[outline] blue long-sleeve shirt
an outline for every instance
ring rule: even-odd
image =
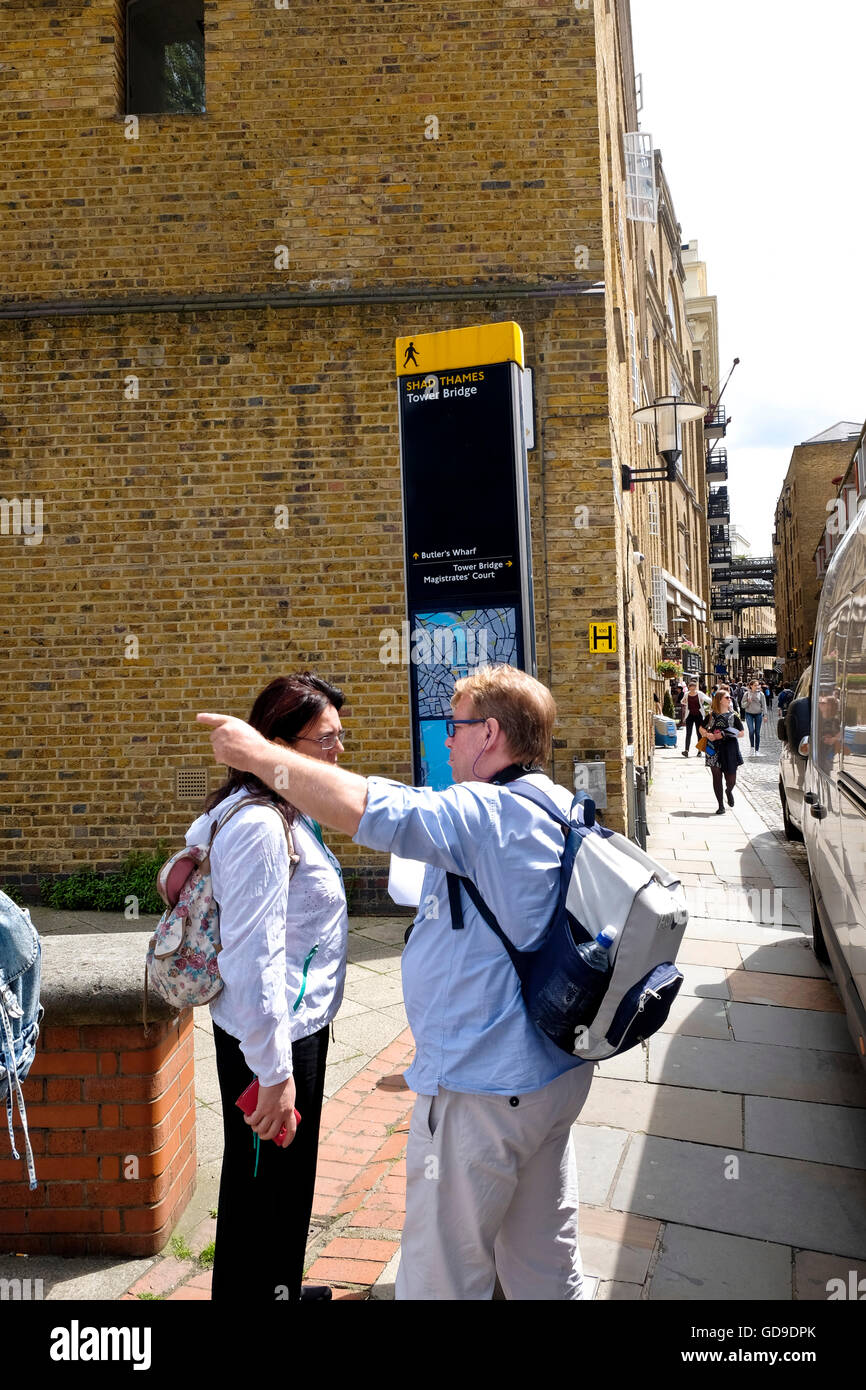
[[[403,998],[416,1046],[416,1057],[405,1077],[415,1092],[435,1095],[440,1085],[454,1091],[508,1095],[538,1089],[577,1065],[592,1065],[561,1051],[536,1028],[527,1014],[518,977],[503,945],[461,889],[464,929],[452,929],[446,872],[470,878],[514,945],[522,950],[537,946],[554,913],[564,839],[562,829],[540,809],[502,787],[473,781],[434,792],[371,776],[366,806],[354,842],[426,863],[419,911],[402,959]],[[539,773],[531,777],[565,812],[572,802],[569,793]]]

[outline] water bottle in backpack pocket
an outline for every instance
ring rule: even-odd
[[[576,1033],[589,1026],[597,1014],[608,987],[612,968],[610,950],[616,936],[616,928],[605,928],[594,940],[586,933],[586,940],[574,942],[565,954],[555,937],[533,953],[527,968],[525,993],[533,1022],[553,1041],[565,1051],[573,1052]]]

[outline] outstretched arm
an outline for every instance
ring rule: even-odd
[[[205,713],[197,715],[198,722],[209,726],[216,760],[236,770],[251,772],[267,785],[281,793],[298,809],[323,824],[351,836],[357,832],[367,802],[367,784],[364,778],[317,759],[304,756],[267,740],[243,721],[232,716]]]

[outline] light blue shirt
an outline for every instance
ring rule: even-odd
[[[591,1064],[569,1056],[543,1035],[529,1019],[517,975],[504,947],[461,888],[464,929],[452,929],[446,877],[447,871],[472,879],[503,930],[519,950],[537,947],[555,909],[564,836],[560,827],[541,810],[503,787],[471,781],[437,792],[371,776],[366,806],[354,842],[427,864],[418,914],[402,960],[403,997],[417,1054],[405,1077],[417,1093],[436,1095],[439,1086],[461,1092],[512,1095],[541,1088],[575,1066]],[[567,812],[572,796],[541,773],[531,779]]]

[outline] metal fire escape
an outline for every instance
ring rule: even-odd
[[[727,484],[728,472],[727,451],[718,445],[725,437],[729,420],[725,407],[718,404],[705,416],[704,431],[707,442],[706,470],[709,486],[708,502],[709,562],[711,577],[711,610],[713,619],[718,623],[733,623],[735,615],[749,607],[774,607],[775,562],[772,557],[755,557],[733,558],[730,537],[730,506]],[[775,635],[761,638],[739,638],[739,647],[743,656],[775,650]]]

